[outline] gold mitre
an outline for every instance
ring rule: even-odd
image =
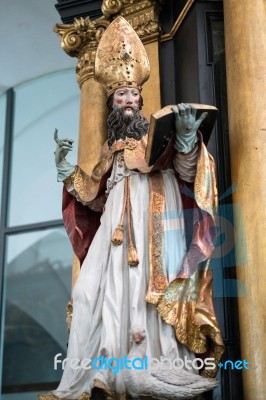
[[[138,88],[140,90],[143,83],[148,80],[150,73],[150,69],[148,57],[144,47],[139,37],[132,27],[123,17],[119,16],[108,26],[101,39],[96,53],[94,78],[106,88],[108,98],[117,88],[125,86]]]

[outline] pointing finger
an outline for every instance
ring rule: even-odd
[[[55,142],[58,143],[59,140],[58,135],[58,130],[59,129],[55,128],[54,137]]]

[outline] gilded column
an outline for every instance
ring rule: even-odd
[[[265,336],[266,326],[265,292],[266,288],[266,243],[265,239],[266,225],[266,209],[265,205],[266,191],[266,22],[266,15],[265,0],[257,0],[253,3],[248,0],[224,0],[225,38],[227,71],[229,125],[232,174],[232,181],[237,184],[238,189],[234,195],[234,201],[240,205],[242,213],[235,216],[236,239],[241,238],[242,234],[241,230],[243,224],[246,241],[246,249],[239,239],[236,244],[237,258],[237,276],[239,281],[246,286],[247,293],[245,297],[239,297],[239,311],[242,359],[249,361],[250,371],[243,369],[244,396],[246,400],[254,399],[259,400],[265,400],[266,386],[265,373],[264,369],[266,356]],[[246,262],[243,261],[246,251]]]
[[[93,77],[95,56],[96,50],[102,34],[110,23],[104,17],[92,22],[89,18],[85,18],[76,19],[73,24],[57,24],[54,30],[61,37],[61,46],[70,56],[79,58],[76,69],[77,75],[77,79],[81,89],[80,114],[79,138],[78,151],[78,163],[80,167],[90,174],[99,157],[102,146],[107,138],[106,126],[106,122],[108,111],[106,104],[106,99],[104,91],[99,84],[94,81]]]

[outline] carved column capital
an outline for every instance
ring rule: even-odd
[[[84,18],[75,19],[73,24],[56,24],[54,31],[59,35],[61,42],[61,46],[67,54],[73,57],[77,57],[78,61],[76,69],[78,82],[80,86],[87,79],[93,76],[95,56],[98,44],[103,33],[111,22],[103,17],[93,21],[88,17]]]

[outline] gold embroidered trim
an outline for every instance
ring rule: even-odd
[[[109,149],[107,141],[104,145],[101,158],[94,168],[90,177],[84,171],[77,166],[75,171],[65,182],[66,185],[73,184],[76,196],[82,203],[89,203],[93,201],[97,195],[100,187],[101,179],[111,166],[113,161],[114,153],[124,149],[124,162],[128,169],[134,170],[138,170],[143,173],[151,172],[150,171],[152,167],[148,167],[145,160],[146,138],[144,137],[140,140],[136,140],[132,138],[125,139],[127,140],[115,142]]]
[[[110,149],[110,153],[113,154],[120,151],[124,150],[125,146],[125,141],[117,141],[119,142],[114,142]]]
[[[66,187],[71,186],[73,185],[74,179],[76,175],[78,168],[76,165],[75,170],[70,176],[69,176],[63,181],[65,182],[63,182]]]
[[[165,199],[163,178],[160,172],[149,175],[150,197],[149,220],[149,268],[150,274],[148,290],[145,299],[149,302],[156,304],[163,294],[168,284],[166,269],[164,263],[163,248],[164,250],[164,239],[162,215],[165,209]]]
[[[198,283],[196,286],[198,295],[197,299],[193,299],[194,294],[191,288],[195,285],[195,281],[190,284],[190,279],[195,280],[195,273],[193,278],[173,281],[165,291],[165,296],[158,303],[157,308],[158,312],[164,321],[174,327],[177,340],[184,345],[191,351],[197,354],[200,354],[205,357],[213,357],[216,367],[214,370],[202,370],[201,375],[208,377],[212,377],[216,375],[218,369],[217,365],[224,351],[224,346],[219,327],[215,315],[212,302],[212,280],[211,273],[208,269],[208,262],[206,262],[205,270],[198,273]]]
[[[195,198],[198,205],[201,209],[208,212],[212,217],[216,211],[216,208],[218,204],[218,195],[216,182],[215,169],[215,165],[213,157],[209,154],[203,142],[201,144],[201,149],[199,157],[197,164],[197,170],[195,179],[194,188]]]
[[[125,148],[125,153],[124,157],[125,159],[125,163],[128,169],[133,170],[137,170],[143,173],[148,173],[152,170],[152,166],[148,168],[148,165],[145,159],[145,155],[147,142],[147,134],[143,136],[141,140],[135,141],[135,145],[133,148],[133,142],[130,141],[128,144]]]
[[[124,161],[124,153],[123,151],[119,151],[117,156],[116,161],[118,165],[119,168],[120,166],[120,169],[123,165]]]
[[[110,154],[115,154],[113,153],[118,152],[125,149],[126,148],[132,150],[137,146],[139,141],[135,140],[137,139],[129,138],[124,139],[126,140],[121,140],[114,142],[110,149]]]
[[[105,160],[96,166],[91,177],[79,168],[78,169],[73,181],[75,192],[76,192],[76,196],[81,202],[90,204],[88,203],[92,202],[96,198],[100,187],[100,182],[105,172],[107,172],[111,165],[112,161],[108,162],[108,160]],[[93,208],[93,202],[92,205]]]

